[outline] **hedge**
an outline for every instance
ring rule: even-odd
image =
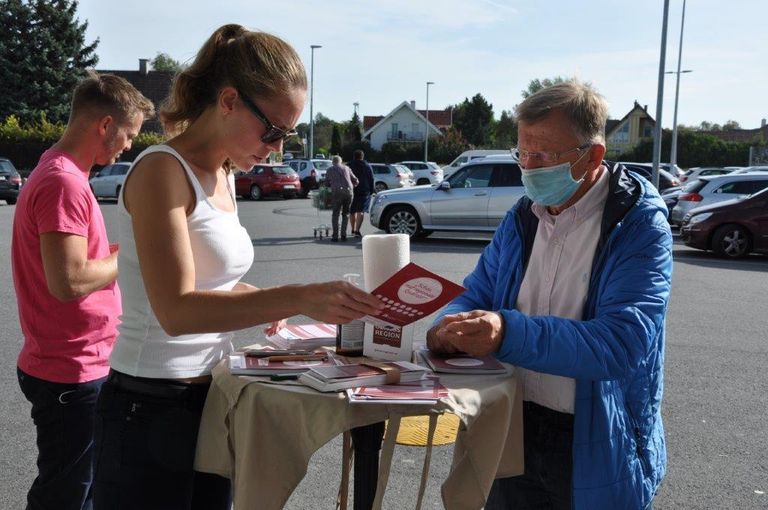
[[[36,166],[43,152],[52,146],[63,135],[65,127],[64,123],[52,123],[43,115],[36,121],[23,126],[14,115],[6,118],[0,125],[0,157],[10,159],[16,168],[25,176]],[[148,146],[162,142],[163,138],[160,134],[151,132],[141,132],[132,144],[132,149],[122,155],[121,159],[127,161],[131,160]]]

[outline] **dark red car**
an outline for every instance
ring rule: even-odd
[[[293,198],[297,196],[302,188],[298,175],[290,166],[283,164],[261,164],[253,166],[250,171],[237,173],[235,179],[235,194],[254,200],[259,200],[263,197],[278,195],[287,198]]]
[[[686,245],[703,250],[711,250],[717,255],[728,258],[740,258],[752,252],[768,254],[768,188],[747,198],[730,200],[694,209],[685,215],[681,228],[681,237]]]

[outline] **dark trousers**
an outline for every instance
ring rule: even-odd
[[[92,509],[91,486],[93,474],[93,446],[94,412],[100,388],[105,378],[85,383],[67,384],[50,382],[33,377],[16,368],[20,387],[27,400],[32,404],[31,415],[36,428],[38,454],[37,463],[38,473],[27,495],[27,510],[55,509],[60,510]]]
[[[572,490],[572,465],[573,415],[558,412],[525,400],[523,409],[524,417],[524,455],[525,473],[521,476],[494,480],[485,508],[487,510],[515,509],[526,510],[566,510],[571,508]]]
[[[187,384],[175,381],[134,377],[112,371],[104,385],[97,405],[96,436],[96,461],[94,489],[94,505],[97,510],[187,510],[192,509],[229,510],[231,502],[231,484],[229,480],[216,475],[196,472],[193,468],[199,425],[209,384]]]
[[[345,188],[338,188],[333,190],[331,196],[332,214],[333,238],[338,238],[339,234],[339,213],[341,212],[342,219],[341,222],[341,233],[343,237],[346,237],[346,233],[348,222],[349,211],[353,195],[352,190]]]

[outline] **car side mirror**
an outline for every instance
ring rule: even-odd
[[[437,188],[438,189],[443,191],[447,191],[450,190],[451,186],[450,187],[450,182],[446,180],[444,180],[440,182]]]

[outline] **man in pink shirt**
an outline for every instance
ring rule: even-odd
[[[115,281],[117,274],[117,247],[109,245],[102,213],[87,183],[92,165],[113,163],[122,152],[129,149],[144,120],[154,114],[153,104],[125,80],[114,75],[90,73],[74,90],[69,122],[61,139],[43,154],[19,197],[14,219],[12,245],[12,267],[24,343],[18,358],[18,380],[23,393],[32,405],[31,414],[37,430],[38,474],[28,494],[28,509],[91,509],[92,452],[95,405],[100,388],[109,370],[108,360],[116,335],[116,325],[121,311],[119,290]]]

